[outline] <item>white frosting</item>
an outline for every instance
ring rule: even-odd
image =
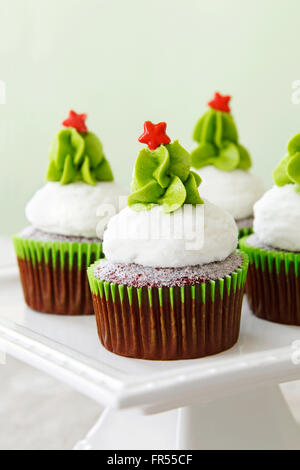
[[[252,216],[254,203],[261,197],[264,191],[263,183],[261,178],[247,171],[236,169],[232,171],[225,171],[218,169],[213,166],[207,166],[197,170],[193,169],[201,176],[202,182],[199,188],[199,192],[202,197],[206,198],[215,204],[228,211],[236,220]]]
[[[68,236],[97,237],[102,238],[105,229],[109,218],[119,210],[119,196],[125,195],[127,192],[114,182],[99,182],[94,186],[81,182],[79,182],[63,185],[57,182],[49,182],[34,194],[32,198],[28,203],[26,207],[26,216],[29,222],[36,228],[46,232],[59,234]]]
[[[275,186],[265,193],[263,197],[254,205],[254,230],[261,242],[267,245],[284,250],[295,251],[300,251],[300,195],[296,193],[294,185],[290,184],[282,187]]]
[[[111,219],[104,234],[103,248],[106,258],[112,262],[123,263],[134,263],[152,267],[177,267],[190,266],[224,260],[237,248],[238,232],[234,219],[229,213],[206,200],[204,205],[198,205],[196,210],[190,206],[188,211],[185,206],[170,214],[164,214],[161,206],[156,206],[148,211],[137,212],[127,207]],[[176,227],[176,231],[163,231],[168,225],[170,220],[171,227]],[[195,237],[196,232],[201,244],[191,242]],[[158,227],[162,230],[157,231]]]

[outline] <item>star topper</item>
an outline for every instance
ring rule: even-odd
[[[77,114],[74,110],[70,110],[68,118],[63,121],[62,124],[65,127],[71,127],[75,128],[78,132],[82,133],[86,133],[89,131],[88,130],[86,126],[85,121],[87,117],[87,114]]]
[[[165,122],[161,122],[157,124],[154,124],[150,121],[146,121],[144,124],[144,133],[138,138],[139,142],[147,144],[150,150],[154,150],[161,145],[165,145],[170,143],[171,139],[167,136],[166,131],[167,124]]]
[[[209,103],[208,101],[208,106],[216,110],[225,112],[230,113],[230,109],[229,104],[231,97],[230,95],[221,95],[220,93],[216,92],[215,93],[214,98]]]

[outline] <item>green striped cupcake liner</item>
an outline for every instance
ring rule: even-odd
[[[43,241],[24,238],[16,235],[12,238],[18,262],[22,286],[25,300],[28,306],[35,310],[43,312],[70,315],[86,315],[93,314],[93,305],[86,274],[87,267],[102,256],[102,243],[84,243],[60,241]]]
[[[249,228],[239,228],[238,233],[238,235],[239,239],[244,237],[253,233],[253,228],[251,227],[247,227]]]
[[[300,253],[296,253],[284,251],[271,250],[253,246],[248,243],[248,237],[244,237],[239,241],[240,249],[249,255],[249,269],[246,287],[246,292],[249,305],[253,313],[260,318],[279,323],[296,325],[300,325],[300,280],[299,273]]]
[[[242,302],[248,267],[248,256],[244,253],[237,251],[242,257],[242,266],[227,276],[216,281],[209,281],[190,286],[150,288],[146,287],[139,288],[107,282],[99,279],[93,274],[98,262],[88,268],[88,278],[92,294],[100,341],[106,349],[119,355],[144,359],[157,360],[167,360],[196,358],[218,353],[232,347],[238,339],[239,333]]]

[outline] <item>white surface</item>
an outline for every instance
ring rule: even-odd
[[[120,204],[119,197],[126,195],[126,191],[115,182],[99,182],[94,186],[81,182],[77,182],[65,185],[62,185],[58,182],[49,182],[36,192],[26,206],[26,216],[28,221],[36,228],[46,232],[70,236],[97,237],[102,238],[104,230],[110,217],[119,211]]]
[[[84,394],[109,407],[88,434],[75,448],[86,449],[138,449],[245,448],[299,448],[299,429],[291,418],[288,408],[278,391],[277,383],[300,377],[299,366],[293,364],[291,357],[299,359],[299,345],[291,344],[300,338],[299,328],[273,324],[259,320],[250,314],[244,304],[241,336],[237,345],[225,353],[199,360],[166,362],[139,361],[116,356],[103,349],[98,342],[94,318],[62,317],[36,313],[24,306],[16,267],[4,268],[0,272],[0,349],[65,382]],[[1,259],[4,265],[10,257],[9,243],[3,243],[7,252]],[[151,414],[180,407],[186,408],[157,415]],[[291,385],[298,391],[297,384],[286,384],[285,389],[287,395]],[[116,408],[132,408],[124,411],[112,410]],[[143,417],[139,411],[152,415]]]
[[[188,407],[181,410],[178,431],[178,440],[177,444],[179,449],[224,450],[277,450],[300,449],[300,428],[293,418],[283,398],[278,386],[260,387],[256,389],[226,397],[209,404]]]
[[[158,450],[167,449],[188,450],[192,449],[205,450],[277,450],[300,449],[300,428],[287,406],[278,386],[273,385],[230,395],[208,403],[183,408],[150,416],[144,417],[135,410],[130,410],[118,412],[107,409],[83,441],[80,441],[75,448],[79,450],[102,449],[141,449]]]
[[[263,182],[259,176],[253,174],[249,171],[245,171],[240,169],[236,169],[232,171],[223,171],[210,165],[200,169],[193,169],[202,177],[202,182],[199,188],[200,195],[227,211],[236,219],[246,218],[252,216],[254,203],[261,197],[264,191]]]
[[[79,441],[74,450],[99,450],[103,449],[108,450],[156,450],[177,449],[177,431],[179,414],[177,410],[146,417],[135,410],[123,410],[119,412],[107,408],[83,441]]]
[[[51,377],[7,355],[6,363],[0,366],[0,379],[1,383],[0,396],[0,450],[56,450],[71,449],[84,436],[99,417],[102,410],[101,406]]]
[[[300,251],[300,194],[296,193],[294,184],[289,184],[281,187],[275,186],[265,193],[263,197],[254,205],[254,222],[253,226],[255,232],[261,241],[267,245],[284,250],[295,251]]]
[[[140,264],[144,266],[163,267],[181,267],[220,261],[228,257],[237,248],[238,231],[234,220],[230,214],[206,200],[204,204],[198,205],[194,208],[190,205],[182,207],[170,214],[164,214],[162,206],[155,206],[151,210],[137,212],[127,207],[109,221],[107,228],[104,234],[103,250],[107,259],[113,262]]]
[[[52,378],[8,356],[7,362],[0,367],[0,378],[2,385],[0,392],[0,450],[34,449],[71,449],[77,441],[76,449],[157,449],[182,449],[195,446],[206,448],[213,443],[215,448],[222,447],[226,444],[235,447],[240,443],[254,448],[259,438],[258,447],[274,444],[274,431],[284,447],[295,448],[299,445],[292,436],[299,432],[299,427],[295,426],[284,403],[278,406],[282,398],[275,390],[277,396],[275,404],[270,390],[266,390],[265,397],[259,389],[259,406],[257,406],[257,395],[250,391],[250,396],[246,396],[247,403],[244,407],[241,398],[236,396],[207,405],[182,409],[150,416],[144,416],[136,410],[118,411],[108,410],[99,418],[101,407]],[[284,385],[285,392],[292,406],[295,417],[299,423],[300,412],[299,399],[299,381]],[[238,408],[235,418],[240,417],[240,427],[233,417],[232,408]],[[251,429],[247,426],[245,436],[245,422],[250,420],[252,424]],[[228,432],[228,420],[231,424],[231,433]],[[257,423],[260,423],[260,433],[257,432]],[[269,425],[267,434],[262,434]],[[251,402],[251,413],[247,412]],[[193,425],[193,417],[198,425]],[[232,413],[229,420],[226,414]],[[86,439],[82,437],[88,432]],[[285,425],[283,429],[283,417]]]
[[[134,407],[143,409],[147,413],[170,409],[196,402],[203,402],[221,397],[234,391],[255,387],[259,384],[275,384],[300,377],[300,368],[292,363],[291,354],[295,351],[291,346],[293,341],[300,339],[300,329],[296,327],[279,325],[259,320],[249,313],[247,306],[244,303],[241,334],[238,344],[224,353],[206,358],[187,361],[155,362],[131,359],[117,356],[107,351],[99,344],[94,317],[68,317],[43,314],[32,311],[24,305],[17,270],[8,272],[2,269],[0,280],[0,346],[9,353],[51,374],[104,405],[122,408]]]

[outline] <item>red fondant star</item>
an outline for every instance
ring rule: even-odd
[[[167,124],[165,122],[161,122],[157,124],[154,124],[150,121],[146,121],[144,124],[144,133],[138,138],[139,142],[147,144],[150,150],[154,150],[162,144],[165,145],[171,142],[170,138],[167,136],[166,131]]]
[[[87,117],[87,114],[77,114],[74,110],[70,110],[68,118],[63,121],[62,125],[66,127],[71,127],[75,128],[78,132],[82,133],[86,133],[89,131],[88,130],[86,126],[85,121]]]
[[[229,103],[231,99],[231,96],[228,95],[224,95],[224,96],[217,92],[215,92],[214,98],[209,103],[208,101],[208,106],[216,110],[217,110],[229,113],[230,111]]]

